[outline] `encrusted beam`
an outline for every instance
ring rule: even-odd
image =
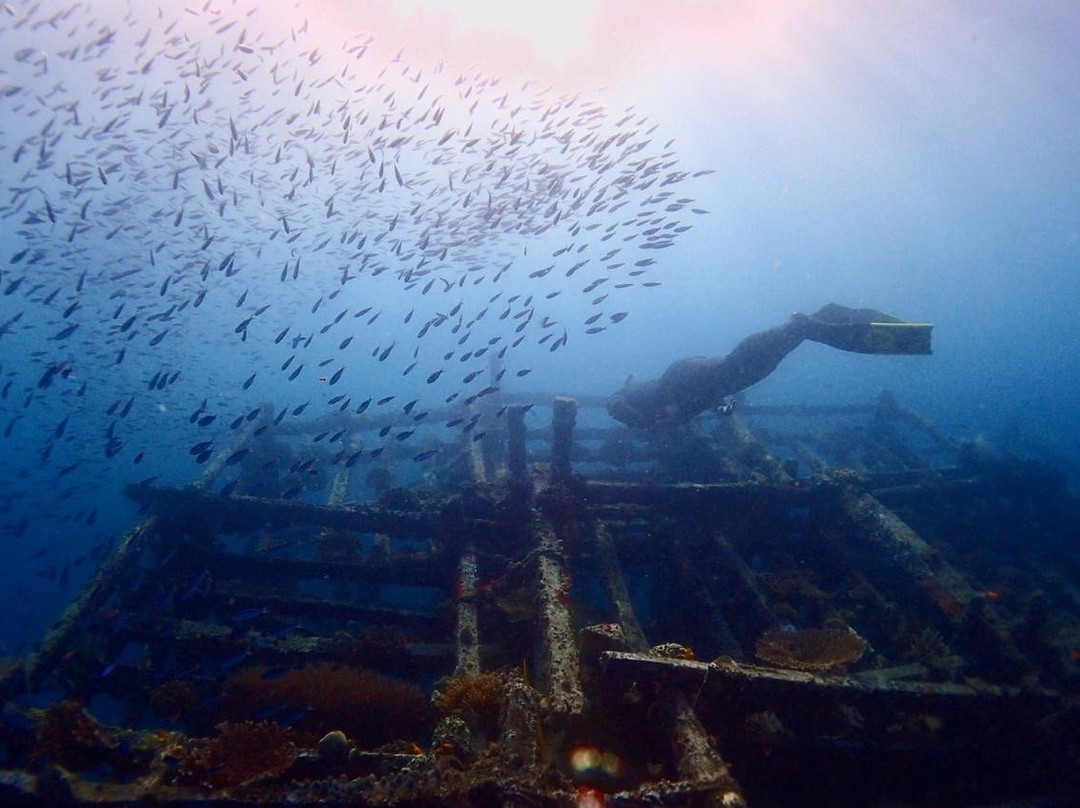
[[[739,461],[760,474],[764,474],[770,483],[781,486],[790,485],[793,480],[780,462],[770,455],[765,447],[752,433],[742,416],[736,413],[722,419],[721,423],[727,433],[726,437],[733,442],[734,456]]]
[[[116,549],[75,599],[53,624],[43,638],[39,650],[28,657],[25,668],[26,684],[31,691],[36,690],[45,678],[53,669],[61,656],[68,651],[69,645],[86,621],[86,616],[98,611],[129,576],[135,562],[153,537],[157,524],[154,516],[137,526],[122,537]]]
[[[584,705],[584,697],[580,682],[580,658],[569,612],[570,577],[565,568],[565,557],[561,542],[550,525],[539,519],[534,519],[529,527],[537,552],[537,582],[542,642],[541,651],[541,670],[547,689],[550,706],[554,714],[575,715],[582,712]]]
[[[872,559],[879,567],[898,572],[905,577],[912,589],[919,592],[936,610],[938,615],[960,631],[961,636],[976,644],[982,655],[988,656],[1009,675],[1019,675],[1029,667],[1027,661],[1011,640],[1007,626],[988,599],[968,583],[964,576],[892,511],[872,496],[848,490],[839,499],[843,514],[856,527],[860,540],[876,551]],[[833,540],[842,545],[838,537]]]
[[[480,672],[478,621],[476,600],[478,575],[477,559],[475,545],[469,543],[464,548],[459,561],[457,575],[456,600],[457,620],[455,634],[457,661],[454,676],[474,675]]]
[[[739,663],[723,657],[711,663],[620,652],[603,652],[602,666],[606,678],[613,682],[635,682],[677,686],[704,699],[724,694],[757,692],[779,697],[782,692],[801,694],[800,699],[811,699],[811,694],[840,696],[858,694],[882,698],[907,707],[925,709],[941,701],[993,699],[1009,697],[1028,698],[1050,702],[1057,698],[1055,694],[1016,687],[981,684],[977,687],[953,683],[915,682],[865,675],[850,676],[779,669]]]
[[[198,563],[216,579],[230,579],[279,581],[293,579],[364,582],[413,586],[446,587],[452,580],[452,567],[448,567],[449,562],[442,556],[413,556],[355,563],[305,559],[263,557],[223,552],[207,552],[200,555]]]
[[[689,786],[708,789],[698,803],[707,808],[745,808],[746,804],[739,785],[700,721],[686,693],[682,690],[670,688],[660,694],[656,716],[668,735],[671,754],[679,780]]]
[[[155,618],[143,622],[134,617],[127,631],[129,639],[167,647],[192,648],[212,667],[216,665],[226,669],[260,663],[278,663],[286,659],[303,660],[324,658],[337,661],[364,661],[365,645],[362,637],[342,634],[326,637],[295,634],[285,637],[253,630],[238,635],[235,627],[231,626],[170,618]],[[454,649],[447,643],[406,642],[393,651],[381,645],[377,649],[378,661],[384,662],[396,654],[400,662],[417,671],[445,671]]]
[[[340,622],[361,621],[386,626],[408,626],[420,629],[427,629],[429,634],[449,630],[448,616],[441,611],[424,612],[405,609],[369,605],[352,601],[299,595],[285,592],[250,591],[245,587],[218,580],[214,582],[211,593],[198,596],[198,602],[213,607],[222,620],[229,619],[232,615],[252,609],[263,609],[266,615],[279,620],[299,618],[334,619]],[[297,579],[292,578],[287,581],[292,584]]]
[[[192,489],[174,489],[145,484],[134,484],[125,487],[125,494],[138,503],[172,515],[182,513],[213,520],[222,532],[240,532],[269,524],[311,525],[363,533],[374,532],[430,538],[438,532],[439,514],[434,512],[401,512],[368,505],[331,506],[239,495],[224,497]]]
[[[701,509],[729,509],[764,503],[778,507],[806,507],[836,496],[836,487],[827,483],[810,487],[747,482],[702,484],[692,483],[660,484],[607,482],[584,481],[584,500],[588,506],[635,505],[699,513]]]
[[[681,787],[693,789],[697,794],[694,804],[733,808],[744,805],[740,787],[698,719],[685,692],[676,687],[667,687],[659,694],[657,715],[666,734]],[[646,651],[648,642],[634,611],[617,558],[616,548],[606,526],[602,522],[595,525],[594,546],[597,562],[607,592],[615,607],[618,620],[628,647],[638,651]]]

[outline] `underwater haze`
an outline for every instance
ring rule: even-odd
[[[885,389],[953,434],[1056,457],[1074,476],[1080,457],[1080,343],[1074,330],[1080,278],[1080,11],[1070,2],[959,2],[554,0],[540,4],[475,2],[9,2],[0,7],[0,531],[3,541],[0,650],[20,654],[34,643],[139,517],[123,486],[147,478],[184,485],[245,429],[338,412],[398,412],[399,427],[354,451],[337,435],[316,447],[337,462],[372,463],[384,446],[408,446],[413,480],[439,461],[431,436],[463,428],[424,421],[426,410],[503,391],[610,395],[632,374],[651,379],[681,356],[725,354],[745,335],[830,303],[878,309],[935,326],[932,356],[865,356],[805,343],[745,397],[751,403],[865,403]]]

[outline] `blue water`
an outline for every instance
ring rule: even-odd
[[[1080,462],[1076,408],[1080,356],[1073,315],[1080,292],[1080,16],[1068,2],[1008,2],[806,5],[788,40],[728,67],[694,52],[606,89],[508,67],[471,64],[427,41],[400,56],[393,37],[320,40],[296,12],[231,6],[212,9],[10,3],[0,14],[0,430],[0,530],[5,562],[0,579],[0,649],[24,652],[78,590],[137,512],[121,493],[124,484],[157,475],[163,484],[186,484],[201,470],[188,448],[201,440],[227,447],[231,423],[269,400],[277,412],[311,401],[305,417],[334,411],[331,397],[395,398],[387,410],[419,397],[421,409],[481,390],[488,358],[460,356],[483,345],[507,350],[503,390],[608,394],[631,373],[652,378],[679,356],[722,354],[747,334],[830,302],[878,308],[935,326],[933,357],[866,357],[806,344],[746,396],[753,404],[866,402],[886,388],[957,436],[995,439],[1012,423],[1028,441]],[[648,250],[637,213],[665,228]],[[605,331],[587,335],[585,319],[600,311]],[[204,428],[189,423],[195,411],[218,418]]]

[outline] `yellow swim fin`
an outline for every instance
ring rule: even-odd
[[[859,352],[874,354],[919,355],[931,354],[931,331],[934,324],[899,322],[872,322],[864,335],[857,340],[859,346],[846,349]]]
[[[887,313],[871,309],[853,309],[834,304],[829,304],[807,318],[808,328],[807,338],[842,350],[870,354],[923,355],[931,353],[931,332],[933,324],[907,322]]]

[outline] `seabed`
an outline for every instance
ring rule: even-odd
[[[282,429],[256,420],[185,489],[139,484],[126,489],[145,513],[31,655],[3,669],[4,721],[0,723],[0,800],[3,804],[477,806],[912,806],[1067,805],[1080,800],[1080,557],[1075,542],[1080,509],[1067,484],[1077,469],[954,439],[888,394],[861,406],[742,407],[661,436],[587,425],[601,398],[497,395],[482,403],[502,426],[478,439],[468,429],[418,467],[404,446],[355,463],[299,462],[313,435],[346,428],[346,456],[390,422],[341,414]],[[398,485],[403,470],[424,468],[422,484]],[[430,420],[472,417],[474,409],[430,413]],[[243,482],[221,495],[222,481],[236,470]]]

